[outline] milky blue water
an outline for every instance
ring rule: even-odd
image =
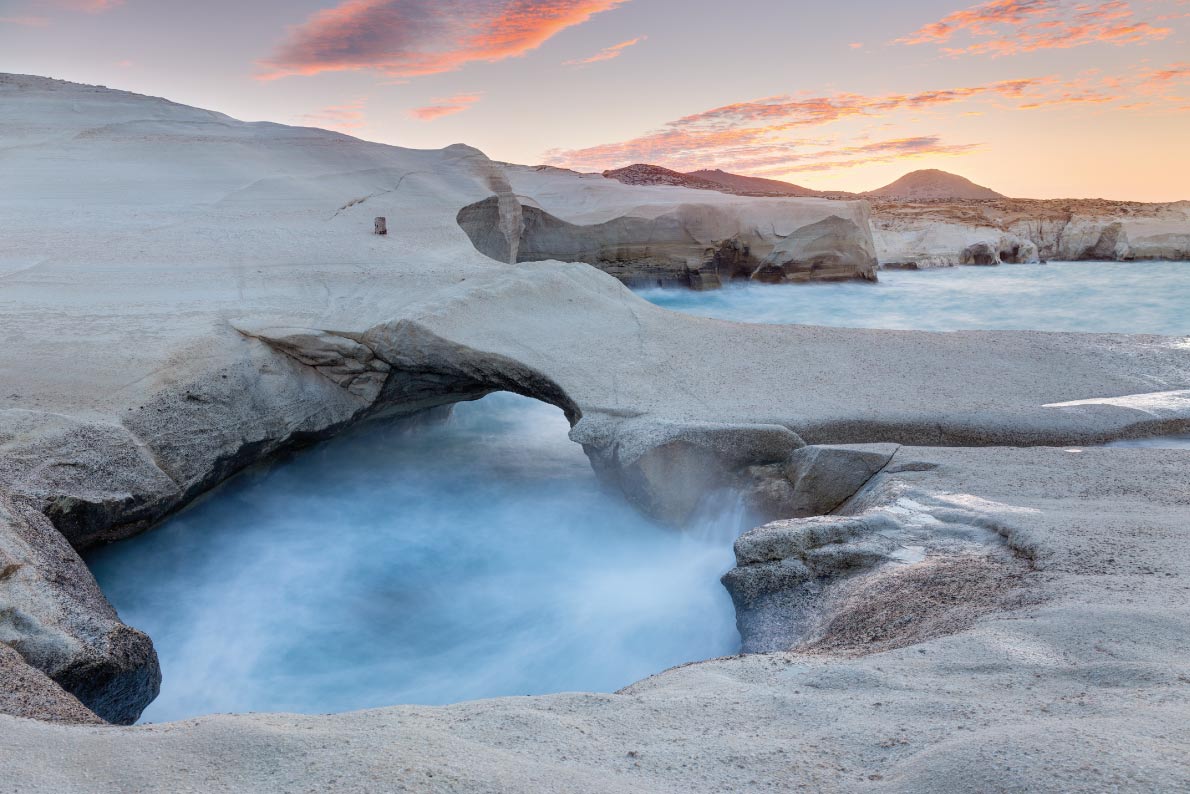
[[[705,292],[663,289],[639,290],[639,294],[659,306],[697,315],[744,322],[944,331],[971,329],[1000,329],[1190,335],[1190,262],[1081,262],[989,267],[965,267],[923,271],[880,271],[878,284],[853,282],[815,285],[730,285],[721,290]]]
[[[568,424],[558,409],[507,393],[460,405],[446,424],[395,422],[366,426],[266,468],[245,473],[151,533],[98,550],[87,561],[123,620],[150,634],[159,652],[164,678],[161,693],[142,718],[153,722],[226,711],[331,712],[404,703],[437,704],[494,696],[570,691],[612,691],[674,665],[736,652],[739,645],[730,598],[717,580],[732,564],[731,540],[750,523],[729,503],[710,505],[702,522],[684,534],[657,526],[615,495],[601,490],[580,447],[567,439]]]
[[[1123,440],[1107,443],[1109,447],[1180,449],[1190,449],[1190,434],[1177,434],[1166,436]]]

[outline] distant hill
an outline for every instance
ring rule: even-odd
[[[978,185],[963,177],[936,169],[911,172],[889,185],[866,193],[854,194],[820,191],[784,181],[735,174],[716,169],[706,169],[683,173],[651,164],[635,164],[622,168],[603,172],[603,176],[631,185],[667,185],[715,191],[744,196],[774,196],[852,198],[863,197],[914,200],[950,200],[997,199],[1005,197],[989,188]]]
[[[705,169],[686,173],[686,176],[717,184],[729,189],[729,192],[752,195],[779,195],[809,197],[817,197],[825,194],[822,192],[791,183],[778,180],[732,174],[719,169],[711,170]]]
[[[605,171],[601,174],[607,178],[613,179],[629,185],[667,185],[724,192],[722,185],[658,166],[645,164],[635,164],[623,168]]]
[[[880,198],[923,199],[997,199],[1005,196],[988,188],[978,185],[963,177],[936,169],[913,171],[890,184],[861,195]]]

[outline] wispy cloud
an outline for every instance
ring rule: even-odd
[[[301,120],[306,124],[347,133],[351,133],[360,129],[366,124],[365,114],[366,98],[358,98],[346,103],[327,107],[315,112],[303,115]]]
[[[101,13],[123,5],[126,0],[50,0],[55,4],[65,7],[90,13]]]
[[[985,54],[995,57],[1047,49],[1066,49],[1096,43],[1108,43],[1117,45],[1140,44],[1161,40],[1172,34],[1172,28],[1152,24],[1136,17],[1130,4],[1124,0],[1111,0],[1090,3],[1079,0],[992,0],[952,13],[894,42],[905,45],[935,44],[949,55]],[[945,47],[960,38],[956,45]]]
[[[32,0],[27,6],[32,10],[59,9],[96,14],[111,10],[124,4],[125,0]],[[7,25],[16,25],[30,27],[44,27],[51,24],[51,18],[39,13],[25,13],[6,16],[0,16],[0,24]]]
[[[563,65],[572,66],[584,65],[611,60],[617,58],[627,49],[647,39],[647,36],[641,36],[607,47],[595,54],[585,58],[565,61]]]
[[[1181,63],[1162,68],[1142,68],[1117,77],[1088,73],[1069,80],[1051,76],[1010,80],[902,94],[867,95],[844,93],[822,96],[776,96],[725,105],[674,120],[660,129],[635,138],[580,149],[547,151],[545,157],[548,164],[598,170],[644,161],[680,170],[721,168],[759,175],[831,170],[909,158],[962,155],[980,147],[980,143],[946,142],[936,135],[922,135],[869,142],[863,130],[843,139],[809,133],[843,121],[861,122],[869,131],[897,113],[917,123],[955,106],[957,115],[986,109],[1031,111],[1064,106],[1092,106],[1133,101],[1137,93],[1158,96],[1165,107],[1185,104],[1186,99],[1175,94],[1174,87],[1190,80],[1190,65]]]
[[[449,97],[432,99],[433,104],[417,108],[410,111],[410,115],[423,121],[431,121],[446,116],[462,112],[470,107],[482,97],[477,92],[468,94],[459,94]]]
[[[452,71],[472,62],[493,62],[522,55],[536,48],[561,31],[587,21],[592,15],[618,7],[629,0],[346,0],[335,7],[318,12],[292,31],[273,55],[261,62],[264,79],[338,71],[374,69],[392,77],[404,78]]]

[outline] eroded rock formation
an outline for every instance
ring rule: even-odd
[[[798,227],[799,218],[821,214],[822,207],[785,206],[788,235],[764,228],[760,218],[754,217],[755,206],[735,204],[699,204],[683,196],[669,208],[653,206],[644,213],[620,216],[598,223],[587,224],[569,223],[536,206],[521,204],[518,239],[510,240],[500,228],[502,198],[493,196],[461,209],[457,220],[480,252],[504,262],[570,261],[592,264],[631,286],[674,286],[713,290],[729,280],[752,279],[767,283],[858,280],[875,281],[876,256],[865,213],[860,207],[841,205],[840,211],[851,217],[832,216]]]
[[[1039,261],[1077,261],[1190,260],[1190,202],[1147,204],[1093,200],[1002,200],[938,200],[932,201],[874,200],[872,210],[873,231],[881,266],[916,269],[967,264],[1029,263]]]

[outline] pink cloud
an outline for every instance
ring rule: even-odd
[[[908,45],[936,44],[948,55],[983,54],[995,57],[1048,49],[1066,49],[1096,43],[1108,43],[1116,45],[1139,44],[1162,40],[1172,34],[1172,29],[1136,19],[1129,3],[1124,0],[1109,0],[1089,3],[1078,0],[992,0],[951,14],[936,22],[928,24],[894,43]],[[943,46],[963,35],[966,40],[958,46]]]
[[[471,94],[460,94],[449,97],[434,99],[432,105],[412,109],[409,114],[423,121],[431,121],[449,115],[455,114],[466,110],[481,98],[480,94],[475,93]]]
[[[40,0],[32,5],[36,8],[43,8],[50,7],[94,14],[101,13],[123,5],[126,0]],[[11,16],[0,16],[0,25],[16,25],[30,27],[46,27],[52,22],[49,17],[33,14],[24,14]]]
[[[392,77],[404,78],[452,71],[472,62],[493,62],[519,56],[536,48],[561,31],[587,21],[592,15],[618,7],[629,0],[346,0],[335,7],[318,12],[292,31],[274,54],[262,62],[264,80],[291,75],[311,75],[329,71],[376,70]]]
[[[49,4],[72,10],[90,13],[101,13],[123,5],[126,0],[43,0]]]
[[[758,175],[841,169],[863,164],[929,156],[958,156],[975,150],[980,144],[947,142],[933,134],[870,142],[862,131],[843,141],[807,137],[807,132],[843,121],[864,121],[868,129],[891,124],[887,119],[899,113],[899,124],[928,123],[928,119],[953,107],[956,114],[966,115],[992,107],[1000,112],[1039,111],[1061,107],[1111,106],[1134,101],[1137,94],[1161,97],[1152,106],[1167,107],[1186,103],[1174,90],[1190,78],[1190,64],[1178,63],[1162,68],[1140,68],[1115,76],[1086,72],[1073,79],[1035,77],[901,94],[865,95],[846,92],[823,96],[775,96],[729,104],[673,120],[659,129],[634,138],[572,150],[551,150],[544,155],[547,164],[599,171],[645,161],[677,170],[720,168]]]
[[[617,58],[627,49],[647,39],[647,36],[641,36],[607,47],[595,54],[586,58],[566,61],[563,65],[571,66],[584,65],[610,60]]]
[[[313,113],[306,114],[302,117],[303,121],[311,125],[351,134],[366,125],[364,110],[366,105],[366,98],[358,98],[348,103],[327,107]]]

